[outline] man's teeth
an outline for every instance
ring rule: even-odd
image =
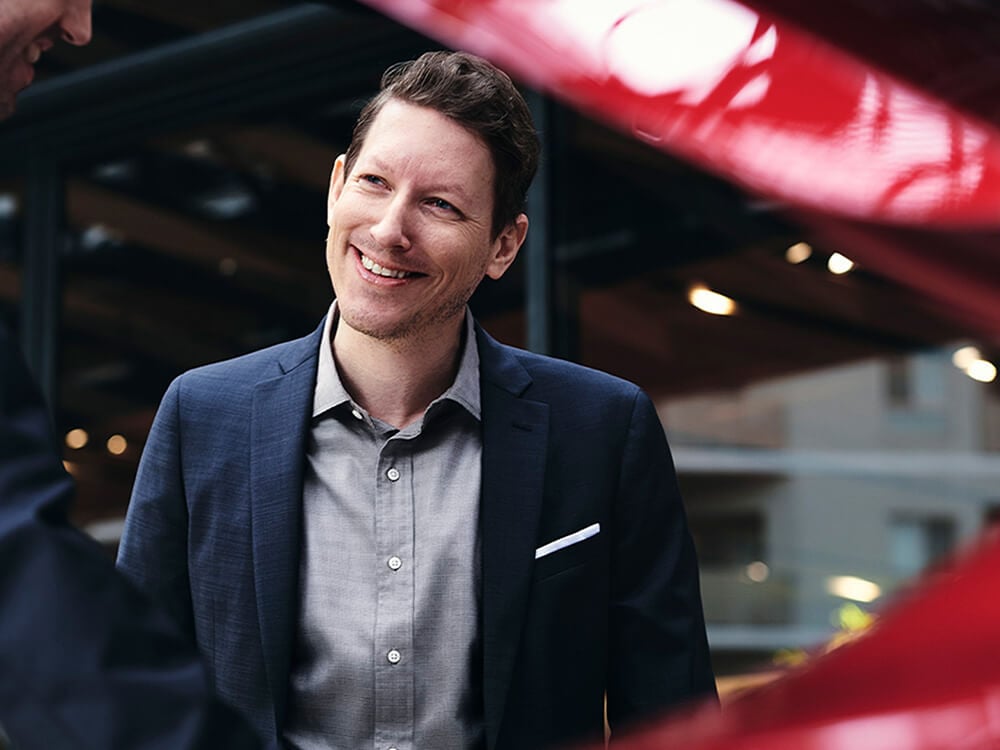
[[[399,270],[395,270],[384,268],[379,265],[366,256],[362,254],[361,259],[364,268],[376,274],[384,277],[401,279],[410,276],[410,272]]]
[[[33,65],[38,61],[42,53],[41,46],[36,43],[32,43],[25,51],[25,58],[28,63]]]

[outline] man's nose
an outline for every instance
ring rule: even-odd
[[[78,46],[86,45],[92,39],[91,14],[91,2],[86,2],[80,7],[75,7],[66,13],[60,21],[60,28],[62,39],[67,43]]]
[[[371,227],[370,234],[379,247],[386,249],[409,249],[410,243],[407,229],[408,219],[408,211],[403,200],[396,199],[389,202],[380,218]]]

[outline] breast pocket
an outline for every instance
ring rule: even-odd
[[[534,571],[535,581],[541,581],[581,566],[599,555],[603,540],[598,523],[543,545],[537,550]]]

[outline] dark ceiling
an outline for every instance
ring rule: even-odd
[[[83,48],[58,47],[39,63],[40,83],[21,99],[21,112],[0,128],[0,313],[16,325],[22,277],[25,177],[42,164],[56,164],[65,182],[66,233],[62,248],[62,295],[56,421],[61,431],[83,426],[93,436],[88,447],[67,453],[80,487],[77,521],[122,516],[139,453],[159,399],[171,378],[188,368],[312,331],[332,298],[323,260],[326,186],[331,163],[347,144],[353,119],[387,64],[439,46],[352,2],[312,5],[260,0],[97,0],[92,44]],[[545,99],[534,99],[545,119],[550,190],[544,195],[547,233],[555,256],[555,352],[633,379],[658,396],[744,386],[759,379],[870,356],[899,353],[959,338],[965,333],[919,298],[863,269],[833,277],[824,264],[833,248],[806,234],[773,206],[746,196],[731,186]],[[478,292],[473,306],[490,330],[509,343],[525,343],[525,262],[522,258],[507,278]],[[686,289],[699,282],[724,291],[741,303],[736,317],[708,316],[687,304]],[[817,248],[813,258],[796,266],[784,261],[786,247],[806,238]],[[110,434],[124,434],[130,446],[122,456],[110,456],[103,445]]]

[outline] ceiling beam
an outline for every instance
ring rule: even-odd
[[[142,246],[220,274],[220,284],[229,283],[261,295],[283,306],[311,314],[321,313],[329,303],[331,294],[326,276],[322,245],[318,243],[315,248],[302,246],[284,238],[279,238],[229,225],[225,227],[150,205],[80,179],[72,179],[67,184],[67,211],[70,223],[82,229],[95,224],[105,225],[123,237],[126,242]],[[222,277],[220,267],[235,271],[229,277]]]
[[[19,115],[0,126],[0,169],[20,169],[40,152],[51,158],[75,158],[111,153],[155,135],[215,119],[240,116],[253,112],[272,112],[291,103],[312,99],[343,98],[372,90],[388,59],[403,59],[425,49],[429,43],[422,37],[371,12],[352,12],[314,4],[303,4],[69,73],[34,85],[19,98]]]

